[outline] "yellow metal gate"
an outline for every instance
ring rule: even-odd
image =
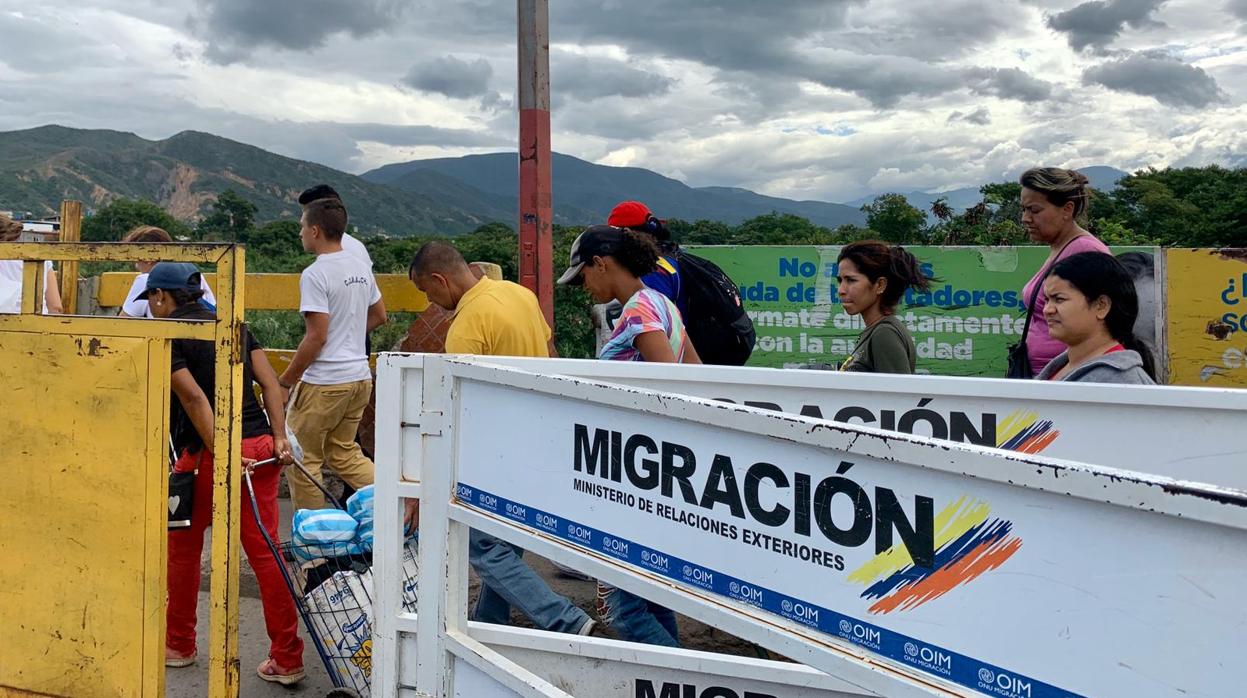
[[[163,697],[167,496],[167,425],[170,388],[170,341],[178,337],[214,341],[217,347],[214,492],[210,650],[210,694],[215,697],[238,696],[237,623],[240,430],[241,371],[239,337],[244,266],[242,250],[232,245],[149,245],[56,243],[0,245],[0,257],[24,260],[22,314],[0,316],[0,514],[0,697],[34,695],[72,698]],[[216,323],[42,315],[43,260],[84,261],[171,260],[217,265],[218,318]]]

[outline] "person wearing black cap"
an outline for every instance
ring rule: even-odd
[[[647,235],[632,230],[606,225],[596,225],[585,230],[573,243],[570,255],[570,266],[558,280],[559,284],[582,286],[597,303],[604,303],[614,300],[622,304],[622,312],[612,334],[600,352],[599,358],[614,360],[642,360],[654,362],[702,363],[688,338],[680,311],[667,296],[646,286],[642,279],[654,266],[660,251]]]
[[[679,310],[667,296],[645,285],[641,279],[655,265],[659,252],[652,239],[636,231],[605,225],[587,228],[573,243],[568,268],[558,280],[559,284],[580,285],[599,303],[615,300],[622,304],[622,312],[609,339],[598,354],[600,359],[675,363],[702,363],[687,336]],[[671,610],[618,588],[598,582],[597,609],[599,617],[625,640],[672,647],[679,647],[677,618]]]
[[[211,521],[214,418],[215,353],[213,343],[205,340],[174,339],[171,346],[172,398],[170,405],[170,432],[178,457],[174,467],[177,472],[197,472],[190,527],[172,530],[168,534],[166,666],[183,668],[196,662],[196,613],[204,532]],[[270,645],[269,657],[256,669],[260,679],[290,685],[303,679],[302,642],[298,635],[296,610],[276,562],[253,516],[241,518],[240,541],[257,578]],[[284,463],[291,462],[291,446],[285,435],[285,416],[281,388],[263,350],[244,327],[242,415],[242,455],[246,464],[276,456]],[[215,313],[201,304],[202,276],[193,264],[160,262],[150,269],[143,292],[135,300],[145,300],[154,318],[215,321]],[[251,480],[264,527],[274,540],[278,534],[277,491],[281,468],[274,466],[256,469]],[[262,408],[251,385],[258,382],[265,400]]]
[[[297,200],[301,207],[305,208],[314,201],[325,199],[333,199],[341,202],[342,198],[336,190],[327,184],[318,184],[303,191]],[[342,250],[366,263],[369,269],[373,270],[374,264],[369,252],[363,242],[353,236],[348,232],[344,232],[341,238]]]

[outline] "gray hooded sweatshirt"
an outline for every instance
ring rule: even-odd
[[[1060,381],[1127,384],[1154,385],[1154,380],[1144,371],[1140,355],[1131,349],[1104,354],[1088,361],[1074,369],[1062,377]],[[1068,363],[1068,350],[1055,357],[1036,377],[1036,380],[1048,380],[1053,375],[1064,368]]]

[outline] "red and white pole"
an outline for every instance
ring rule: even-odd
[[[549,73],[549,23],[548,0],[518,0],[518,42],[519,172],[519,273],[520,283],[535,293],[548,323],[553,328],[552,210],[550,92]]]

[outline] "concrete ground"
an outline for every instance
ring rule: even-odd
[[[268,640],[265,632],[255,577],[244,556],[240,585],[241,605],[239,643],[242,683],[241,695],[247,698],[263,698],[289,696],[322,696],[333,687],[301,623],[300,630],[306,645],[304,659],[308,677],[298,687],[288,688],[262,681],[256,676],[255,669],[267,656]],[[767,656],[752,644],[683,616],[679,616],[680,641],[685,648],[751,657]],[[570,578],[562,574],[545,559],[530,553],[524,558],[550,585],[553,590],[567,597],[594,617],[596,586],[593,582]],[[207,693],[207,656],[202,654],[197,665],[183,669],[168,669],[166,695],[170,698],[199,698]],[[205,538],[204,561],[199,607],[199,646],[207,648],[209,553],[211,530]],[[281,537],[287,540],[293,511],[289,499],[279,499]],[[516,612],[511,619],[516,626],[533,627]],[[472,598],[480,587],[474,573],[469,581]],[[252,516],[249,503],[244,502],[242,516]]]
[[[307,647],[305,651],[306,679],[296,687],[288,688],[261,680],[256,673],[256,668],[266,658],[269,645],[263,622],[261,605],[258,598],[240,598],[241,607],[239,641],[241,684],[240,695],[246,698],[289,698],[296,696],[320,698],[333,688],[323,666],[321,666],[304,628],[300,626],[300,633]],[[204,649],[208,647],[208,595],[201,592],[199,602],[198,644],[201,652],[198,662],[189,668],[166,669],[166,697],[171,698],[202,698],[208,694],[207,671],[208,658]]]

